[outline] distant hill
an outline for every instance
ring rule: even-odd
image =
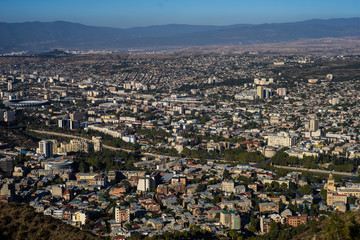
[[[78,228],[71,226],[49,216],[44,216],[43,214],[37,213],[30,207],[26,204],[21,204],[9,203],[11,204],[0,203],[0,239],[5,239],[10,240],[14,239],[41,240],[41,239],[48,240],[55,240],[59,239],[66,240],[66,239],[73,240],[87,240],[104,239],[91,234],[90,232],[82,231]]]
[[[80,50],[98,49],[99,50],[123,50],[131,48],[154,48],[175,47],[208,46],[216,45],[227,46],[236,45],[240,44],[245,45],[268,43],[286,42],[307,39],[333,38],[356,37],[360,37],[360,18],[338,18],[340,19],[321,20],[317,19],[299,22],[263,24],[253,25],[245,24],[222,26],[180,25],[176,24],[144,27],[138,27],[126,29],[88,26],[81,24],[61,21],[51,22],[0,23],[0,53],[25,50],[34,52],[47,51],[55,48],[59,49]]]

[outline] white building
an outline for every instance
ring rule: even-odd
[[[276,91],[279,96],[286,96],[287,94],[287,89],[285,88],[278,88]]]
[[[49,158],[53,156],[53,142],[50,140],[43,140],[39,142],[39,146],[38,153],[42,155],[46,158]]]
[[[135,144],[136,143],[136,139],[135,135],[127,135],[129,136],[124,136],[123,135],[122,140],[126,142]]]
[[[93,136],[92,139],[94,150],[95,152],[100,151],[102,151],[103,147],[102,146],[102,141],[101,137],[99,137]]]
[[[81,211],[77,211],[79,212],[75,212],[72,216],[72,221],[76,223],[80,223],[81,225],[85,225],[87,217],[85,212]]]
[[[137,189],[137,191],[147,191],[151,189],[155,189],[155,179],[149,175],[147,175],[145,176],[140,178],[138,182]]]
[[[287,147],[294,146],[296,143],[296,137],[292,136],[290,136],[290,134],[285,132],[281,132],[276,135],[268,136],[268,146],[279,147]]]

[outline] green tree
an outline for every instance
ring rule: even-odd
[[[196,192],[202,192],[204,190],[205,186],[202,184],[198,184],[197,189],[196,187]]]
[[[283,191],[287,189],[288,189],[288,185],[286,183],[282,183],[280,186],[280,189]]]
[[[354,215],[349,218],[350,223],[349,230],[351,239],[359,239],[360,237],[360,223],[356,221],[355,217]]]
[[[257,218],[251,217],[250,222],[248,229],[251,232],[255,233],[259,227],[260,220]]]
[[[279,204],[279,209],[280,211],[284,210],[285,206],[285,205],[282,200],[283,199],[280,199]]]
[[[324,189],[323,189],[320,191],[320,195],[325,202],[327,199],[327,191]]]
[[[230,237],[232,238],[230,239],[237,239],[239,235],[235,230],[231,230],[228,232]]]
[[[228,177],[229,179],[230,174],[228,170],[226,168],[223,172],[223,178],[227,179]]]
[[[330,222],[327,228],[328,239],[332,240],[351,239],[350,237],[350,233],[349,229],[346,225],[344,221],[344,220],[341,219],[338,213],[335,213],[331,215]]]
[[[310,185],[306,184],[307,185],[301,186],[300,191],[301,194],[304,195],[308,195],[313,193],[313,190]]]
[[[277,223],[274,221],[273,220],[270,224],[270,230],[269,235],[270,239],[277,239],[277,238],[279,234],[279,227],[278,223]]]
[[[229,199],[230,201],[235,200],[235,196],[234,193],[230,193],[232,194],[229,196]]]

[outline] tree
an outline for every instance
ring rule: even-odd
[[[79,165],[78,170],[81,172],[85,172],[85,163],[84,162],[80,162]]]
[[[327,199],[327,191],[324,189],[323,188],[320,192],[320,194],[323,200],[326,201]]]
[[[226,168],[223,172],[223,178],[227,179],[228,177],[229,179],[230,174],[228,170]]]
[[[198,184],[197,189],[196,187],[196,192],[202,192],[203,191],[205,186],[202,184]]]
[[[279,228],[278,224],[274,221],[273,220],[270,224],[270,230],[269,235],[270,239],[277,239],[277,237],[279,234]]]
[[[259,226],[260,220],[257,218],[251,217],[250,222],[250,224],[248,228],[249,231],[255,233],[257,230]]]
[[[278,191],[280,186],[280,184],[278,182],[274,181],[272,181],[271,184],[271,190],[274,191]]]
[[[345,224],[345,223],[340,217],[338,213],[333,213],[330,219],[330,222],[327,228],[327,232],[329,239],[334,240],[347,239],[351,239],[350,237],[350,233],[349,229]]]
[[[288,208],[290,210],[293,212],[295,212],[295,206],[291,203],[293,202],[289,201]]]
[[[317,216],[319,213],[319,205],[317,204],[313,204],[312,203],[311,208],[309,212],[309,215],[312,216]]]
[[[356,221],[355,217],[354,215],[349,218],[351,226],[350,224],[349,228],[350,234],[351,239],[359,239],[360,233],[360,223]]]
[[[348,197],[348,204],[355,204],[356,202],[356,200],[357,198],[353,196],[349,196],[351,197]]]
[[[295,201],[294,206],[294,212],[298,212],[299,211],[299,207],[298,206],[297,201]]]
[[[220,201],[221,203],[221,196],[218,194],[216,194],[211,201],[214,205],[217,205]]]
[[[229,232],[229,236],[233,239],[237,239],[239,235],[235,230],[230,230]]]
[[[59,184],[63,184],[64,182],[62,178],[61,177],[57,177],[59,178],[55,179],[55,183]]]
[[[300,191],[301,194],[304,195],[309,195],[313,193],[313,190],[310,185],[306,184],[307,185],[301,186]]]
[[[230,193],[232,194],[229,196],[229,199],[230,201],[235,200],[235,196],[234,193]]]
[[[279,210],[281,211],[285,208],[285,204],[283,203],[282,199],[280,199],[279,204]]]
[[[287,189],[288,187],[289,186],[285,183],[283,183],[280,185],[280,189],[283,191]]]

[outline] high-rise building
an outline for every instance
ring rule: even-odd
[[[13,88],[13,83],[14,82],[10,81],[8,83],[8,91],[11,91]]]
[[[276,91],[279,96],[286,96],[287,94],[287,89],[285,88],[278,88],[277,91]]]
[[[220,212],[220,223],[224,226],[235,230],[239,230],[241,227],[241,219],[238,213],[231,211],[224,210]]]
[[[263,90],[264,98],[265,99],[267,99],[273,96],[274,93],[272,89],[268,88],[267,88]]]
[[[258,98],[262,100],[263,98],[264,100],[264,87],[262,86],[257,86],[257,94]]]
[[[0,158],[0,169],[4,172],[10,174],[13,170],[14,168],[13,163],[13,159],[10,157],[3,157],[5,158]]]
[[[5,111],[3,114],[3,118],[5,122],[11,122],[15,120],[15,111],[8,110],[10,111]]]
[[[9,182],[8,183],[4,183],[0,189],[0,195],[2,198],[6,198],[7,202],[10,202],[14,200],[15,195],[15,191],[14,184]]]
[[[61,128],[68,128],[70,127],[70,123],[69,119],[59,119],[58,122],[58,127]]]
[[[268,146],[277,147],[288,147],[296,145],[297,140],[295,136],[291,136],[289,133],[283,132],[281,132],[275,135],[269,135],[268,138]]]
[[[231,228],[236,230],[240,230],[241,228],[241,218],[239,214],[235,213],[236,214],[232,214],[231,224]]]
[[[67,149],[68,151],[79,152],[89,152],[91,150],[90,147],[91,144],[88,142],[83,140],[77,139],[72,139],[69,144],[69,148]]]
[[[222,184],[222,191],[226,192],[227,193],[232,193],[234,191],[234,187],[235,187],[234,181],[228,180],[230,181],[223,181]]]
[[[119,223],[123,222],[127,222],[130,221],[130,209],[128,207],[122,206],[119,206],[115,207],[115,222]]]
[[[310,122],[310,128],[309,130],[313,132],[317,131],[319,128],[319,123],[317,119],[311,119]]]
[[[83,211],[79,211],[75,212],[72,216],[72,218],[73,222],[74,222],[81,225],[85,225],[87,217],[87,214]]]
[[[138,184],[137,186],[137,190],[140,191],[147,191],[151,189],[155,189],[155,179],[149,175],[146,175],[146,176],[139,178]]]
[[[93,136],[92,139],[93,144],[94,146],[94,150],[95,152],[100,151],[102,151],[102,142],[101,137],[97,137]]]
[[[80,121],[76,120],[70,120],[69,122],[69,126],[71,130],[79,129],[80,127]]]
[[[187,182],[187,180],[186,176],[182,175],[174,175],[172,179],[171,180],[171,184],[178,182],[180,182],[184,184],[185,186]]]
[[[75,113],[71,113],[70,116],[70,120],[75,121],[81,121],[83,119],[84,115],[82,112],[73,112]]]
[[[4,114],[6,111],[7,110],[0,109],[0,121],[4,121]]]
[[[43,140],[39,142],[39,154],[43,155],[45,158],[49,158],[53,156],[53,142],[50,140]]]

